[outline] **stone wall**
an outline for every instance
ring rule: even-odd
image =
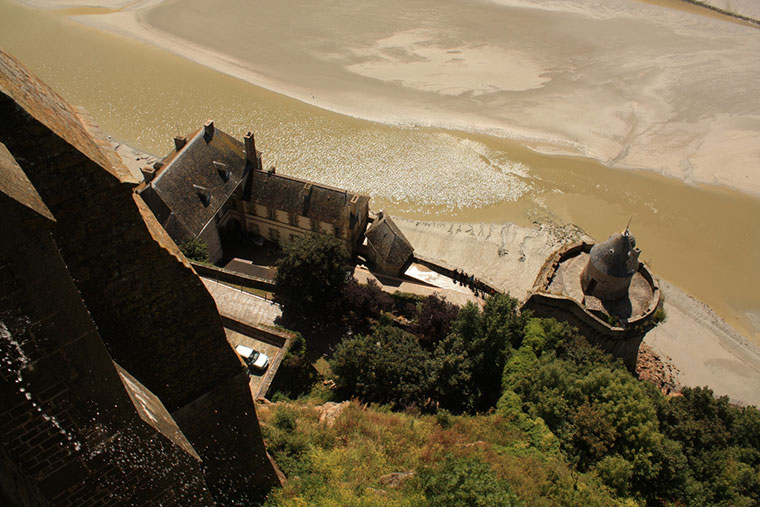
[[[258,434],[258,422],[247,384],[235,381],[244,369],[227,342],[213,299],[188,264],[178,261],[175,244],[169,249],[153,240],[157,233],[149,229],[153,216],[144,218],[132,195],[134,180],[125,168],[115,167],[81,124],[70,106],[8,55],[0,52],[0,139],[17,160],[23,161],[27,175],[57,220],[53,230],[53,238],[112,357],[162,400],[172,414],[203,397],[205,411],[196,410],[193,419],[178,417],[177,421],[203,460],[210,488],[217,498],[230,502],[268,490],[276,481]],[[243,466],[224,477],[218,455]],[[198,432],[197,426],[225,428],[224,432]],[[236,417],[226,420],[222,414],[238,413]],[[231,391],[219,391],[219,385],[227,385]],[[250,440],[241,440],[240,435],[252,436]]]
[[[653,291],[652,301],[642,315],[630,319],[621,326],[612,325],[600,319],[584,308],[581,303],[563,295],[546,293],[560,264],[581,253],[590,251],[592,244],[584,242],[578,242],[567,246],[559,250],[549,257],[540,270],[533,287],[533,291],[521,308],[532,311],[537,317],[552,317],[575,326],[591,342],[614,356],[622,359],[629,370],[635,371],[639,347],[646,333],[654,326],[653,317],[661,301],[659,286],[645,265],[639,263],[639,272],[650,285]]]
[[[4,238],[0,246],[0,349],[3,359],[0,375],[0,483],[8,502],[20,505],[206,505],[213,503],[203,476],[199,459],[172,441],[170,437],[140,418],[124,387],[59,253],[51,234],[54,223],[0,193],[0,219]]]

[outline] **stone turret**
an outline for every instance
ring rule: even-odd
[[[617,300],[626,296],[633,276],[638,271],[640,250],[636,247],[635,237],[627,229],[622,233],[616,233],[612,235],[605,241],[594,245],[591,249],[587,263],[581,274],[581,284],[584,294],[593,296],[601,300]]]

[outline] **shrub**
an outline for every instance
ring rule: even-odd
[[[663,306],[661,304],[655,311],[653,315],[652,322],[656,325],[665,322],[667,319],[667,315],[665,311]]]
[[[356,280],[352,279],[347,282],[342,291],[342,295],[345,311],[349,319],[349,324],[356,329],[361,329],[366,328],[369,319],[378,319],[383,312],[389,312],[393,310],[394,305],[394,301],[392,297],[381,289],[379,285],[373,280],[366,284],[359,284]]]
[[[418,308],[414,324],[411,330],[418,338],[423,347],[430,348],[434,346],[448,334],[451,327],[452,323],[458,314],[459,308],[435,294],[424,299]]]
[[[356,396],[364,401],[390,405],[402,409],[411,406],[424,407],[428,394],[429,354],[422,349],[414,336],[395,327],[385,326],[377,329],[373,334],[345,339],[339,344],[330,363],[332,369],[336,376],[336,386],[339,392],[348,397]]]
[[[449,455],[440,468],[424,467],[419,474],[419,480],[425,495],[430,505],[434,507],[447,507],[456,505],[489,507],[494,506],[517,506],[523,504],[511,490],[509,483],[497,477],[489,464],[485,463],[474,457],[456,457]]]
[[[206,244],[197,238],[185,242],[179,245],[181,251],[186,258],[200,262],[209,262],[208,249]]]

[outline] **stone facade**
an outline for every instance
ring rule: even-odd
[[[216,261],[222,256],[219,234],[259,236],[278,244],[290,241],[296,237],[315,232],[333,235],[343,240],[349,253],[353,255],[363,239],[368,220],[368,197],[312,182],[277,174],[274,168],[262,170],[261,154],[256,150],[254,136],[250,131],[241,143],[219,129],[210,120],[203,128],[188,137],[175,139],[175,149],[154,167],[145,169],[146,182],[138,190],[159,221],[177,242],[198,238],[208,244],[211,260]],[[227,170],[227,179],[221,176]]]
[[[4,145],[0,144],[0,221],[4,235],[0,247],[0,348],[4,362],[0,372],[0,397],[3,409],[0,413],[0,483],[7,502],[18,505],[201,505],[213,502],[201,470],[201,460],[158,399],[135,380],[128,387],[115,367],[60,255],[52,233],[56,221]],[[128,393],[139,388],[140,399],[153,401],[149,407],[134,402]]]
[[[161,400],[200,458],[205,481],[214,498],[222,503],[253,503],[278,481],[263,445],[244,366],[229,347],[215,304],[196,274],[138,196],[132,196],[137,182],[106,148],[107,142],[92,135],[79,115],[67,103],[10,56],[0,52],[0,140],[22,166],[31,183],[56,220],[49,230],[55,245],[111,357]]]

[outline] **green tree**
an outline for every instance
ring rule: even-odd
[[[179,245],[181,251],[186,258],[200,262],[209,262],[208,249],[206,244],[197,238],[185,242]]]
[[[341,299],[341,292],[349,277],[349,258],[343,243],[335,237],[323,234],[314,234],[296,238],[285,245],[283,258],[277,262],[276,289],[276,299],[283,305],[283,309],[287,316],[296,320],[307,319],[322,321],[332,316],[330,312],[338,307]]]
[[[390,405],[394,408],[403,409],[412,406],[423,408],[428,404],[430,371],[430,354],[423,350],[415,336],[398,328],[390,326],[376,328],[374,334],[344,339],[338,346],[330,362],[331,367],[336,376],[335,383],[339,393],[346,397],[357,397],[364,401]]]
[[[470,303],[461,309],[457,318],[451,326],[452,332],[457,334],[465,345],[472,365],[472,378],[477,393],[473,404],[476,410],[487,410],[495,405],[501,394],[501,380],[505,364],[515,345],[519,346],[528,316],[518,314],[518,301],[508,295],[497,294],[488,298],[482,311]]]

